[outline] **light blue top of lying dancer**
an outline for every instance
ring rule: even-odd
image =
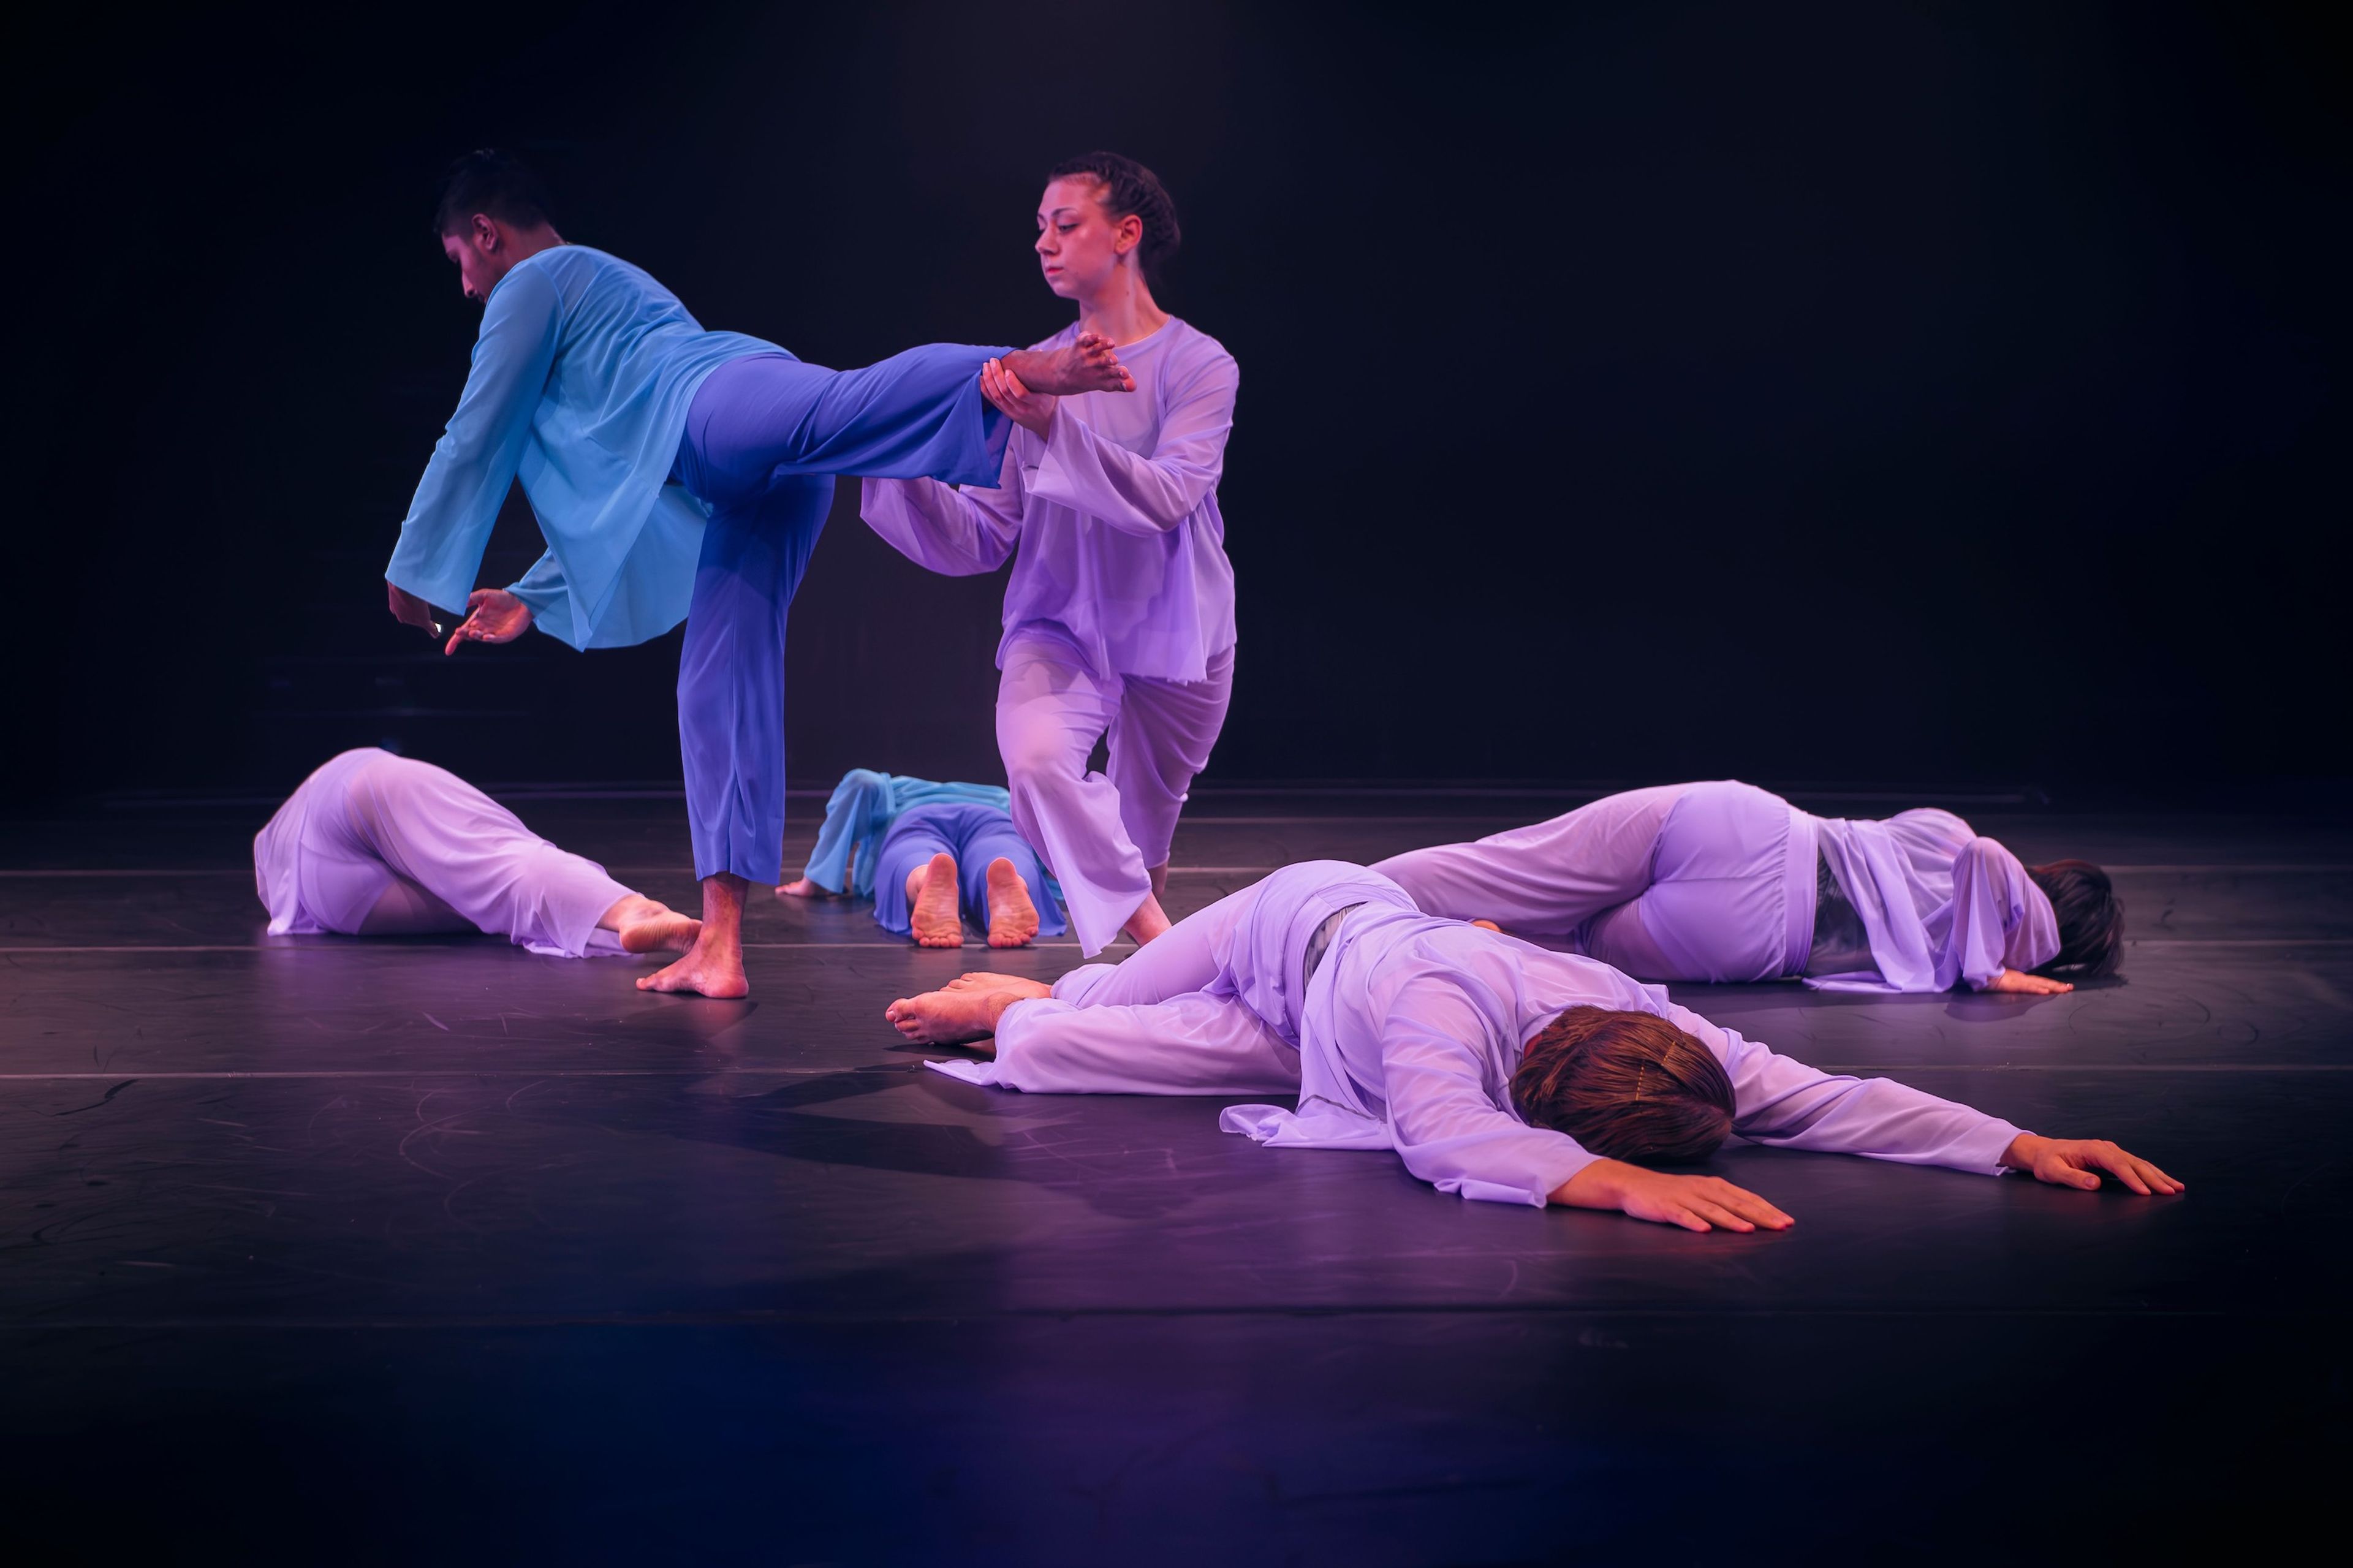
[[[385,576],[397,586],[445,609],[466,605],[498,512],[514,479],[521,478],[549,550],[513,588],[543,629],[577,648],[628,646],[662,634],[686,616],[707,507],[670,478],[694,394],[709,373],[737,357],[786,352],[756,337],[705,331],[676,297],[639,268],[588,247],[564,244],[519,262],[491,291],[464,391],[417,490]]]
[[[803,876],[828,891],[871,898],[874,895],[876,851],[893,819],[914,806],[942,802],[972,802],[1009,811],[1010,793],[1003,787],[963,783],[944,783],[855,768],[845,774],[828,800],[826,818]],[[1060,898],[1050,883],[1050,896]],[[844,886],[853,877],[855,887]]]

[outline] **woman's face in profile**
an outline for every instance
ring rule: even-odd
[[[1060,297],[1082,299],[1093,295],[1111,279],[1125,251],[1132,249],[1141,236],[1141,221],[1133,216],[1114,221],[1105,211],[1100,199],[1103,186],[1092,176],[1077,175],[1053,181],[1047,187],[1038,214],[1039,234],[1035,246],[1047,285]]]

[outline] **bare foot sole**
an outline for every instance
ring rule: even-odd
[[[666,910],[662,914],[624,925],[617,934],[623,950],[633,954],[661,951],[681,952],[689,952],[699,939],[702,922],[698,919]]]
[[[993,1037],[1000,1014],[1013,998],[1002,992],[976,990],[955,991],[941,990],[893,1002],[884,1015],[903,1037],[919,1044],[965,1044]]]
[[[910,913],[913,940],[921,946],[935,948],[961,947],[964,939],[956,863],[952,856],[944,852],[934,855],[926,867]]]
[[[1025,883],[1009,859],[999,856],[988,865],[986,874],[989,912],[987,941],[992,947],[1016,947],[1027,945],[1039,931],[1040,921]]]
[[[718,999],[740,998],[748,994],[748,983],[738,953],[719,954],[707,950],[699,942],[675,963],[636,982],[640,991],[696,994]]]

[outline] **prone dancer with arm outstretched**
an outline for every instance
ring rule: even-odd
[[[1651,1164],[1700,1160],[1734,1134],[1752,1142],[1994,1174],[2009,1169],[2088,1191],[2109,1176],[2138,1194],[2175,1194],[2182,1183],[2106,1141],[2054,1139],[1888,1079],[1822,1073],[1718,1026],[1607,964],[1420,911],[1387,876],[1336,861],[1290,866],[1188,918],[1119,965],[1084,965],[1052,984],[983,973],[892,1005],[886,1016],[903,1036],[921,1042],[972,1043],[990,1059],[931,1064],[966,1081],[1038,1093],[1296,1094],[1296,1110],[1253,1103],[1226,1108],[1220,1125],[1276,1148],[1394,1150],[1416,1176],[1469,1199],[1610,1209],[1695,1230],[1785,1228],[1791,1218],[1767,1199],[1719,1178],[1661,1172]]]
[[[1656,786],[1614,795],[1549,820],[1473,841],[1414,850],[1375,864],[1428,913],[1493,923],[1509,932],[1588,954],[1642,980],[1743,983],[1798,977],[1815,989],[1934,993],[1964,984],[1974,990],[2050,995],[2114,972],[2122,950],[2123,908],[2106,874],[2089,861],[2067,859],[2032,867],[1948,811],[1922,807],[1883,821],[1817,817],[1756,786],[1727,781]]]

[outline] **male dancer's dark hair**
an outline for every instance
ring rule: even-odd
[[[1643,1163],[1683,1163],[1703,1159],[1721,1145],[1734,1126],[1735,1090],[1721,1064],[1701,1041],[1653,1014],[1583,1005],[1567,1009],[1528,1042],[1511,1084],[1513,1102],[1527,1123],[1565,1132],[1596,1155]]]
[[[452,163],[443,176],[438,191],[434,219],[436,237],[466,232],[473,215],[481,214],[505,223],[527,228],[549,223],[550,205],[543,185],[526,165],[511,154],[486,147],[468,153]]]
[[[2125,910],[2106,872],[2090,861],[2070,858],[2028,868],[2030,877],[2052,901],[2062,947],[2058,955],[2035,972],[2049,974],[2066,970],[2083,978],[2098,978],[2113,973],[2121,959]]]
[[[1181,233],[1173,202],[1155,173],[1129,157],[1104,151],[1096,151],[1062,162],[1049,172],[1049,180],[1090,174],[1105,187],[1099,198],[1106,213],[1115,220],[1134,214],[1141,219],[1143,231],[1137,248],[1146,282],[1157,284],[1164,267],[1181,244]]]

